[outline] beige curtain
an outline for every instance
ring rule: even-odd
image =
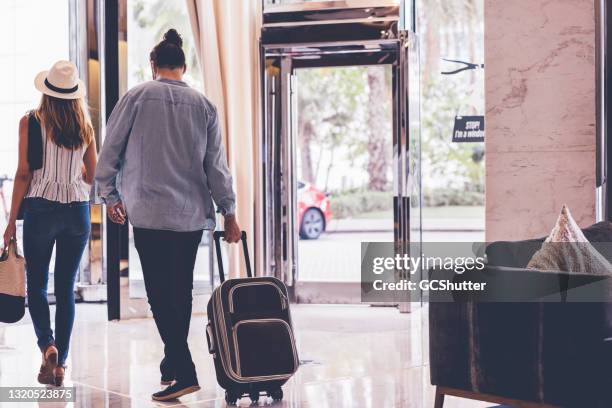
[[[260,0],[186,0],[188,7],[196,48],[204,78],[204,92],[217,107],[222,125],[228,160],[233,175],[237,197],[237,218],[240,225],[248,233],[251,256],[253,257],[254,231],[254,187],[256,183],[255,149],[259,126],[258,105],[259,101],[258,78],[259,55],[258,48]],[[239,271],[243,277],[246,272],[239,256],[238,245],[231,246],[229,265],[232,277],[236,277]]]

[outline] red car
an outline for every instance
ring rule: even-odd
[[[329,196],[309,183],[298,181],[298,216],[300,228],[299,233],[301,239],[317,239],[325,231],[327,223],[331,217],[330,201]]]

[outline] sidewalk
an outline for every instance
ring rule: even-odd
[[[331,233],[356,232],[372,231],[381,232],[393,230],[393,222],[389,219],[331,219],[325,231]],[[423,231],[484,231],[485,227],[483,219],[477,218],[427,218],[423,220]]]

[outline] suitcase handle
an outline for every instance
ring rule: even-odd
[[[225,237],[225,231],[214,231],[213,236],[214,240],[220,279],[221,283],[225,281],[225,275],[223,267],[223,263],[222,259],[220,239]],[[246,264],[247,274],[249,278],[253,277],[248,249],[247,240],[247,235],[245,231],[241,231],[241,238],[243,249],[244,256]]]

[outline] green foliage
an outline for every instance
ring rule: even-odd
[[[356,191],[347,192],[337,195],[332,195],[331,200],[331,209],[333,217],[339,219],[355,217],[357,215],[378,211],[385,211],[392,210],[393,206],[393,201],[389,192],[381,192],[363,191]]]
[[[355,218],[369,213],[393,210],[393,200],[390,192],[377,192],[362,190],[353,190],[332,195],[330,200],[332,215],[335,219]],[[422,207],[429,207],[460,206],[484,206],[485,195],[483,191],[471,191],[462,189],[450,188],[437,188],[424,191],[422,199]]]
[[[195,48],[189,17],[187,13],[187,8],[184,0],[134,0],[128,3],[130,4],[133,20],[139,31],[149,33],[156,43],[162,39],[164,34],[168,29],[173,28],[177,30],[183,37],[183,48],[185,52],[187,65],[188,69],[186,77],[187,81],[193,86],[200,87],[202,83],[201,74]],[[148,63],[148,54],[149,50],[141,50],[147,56],[141,61],[140,66],[135,69],[135,74],[139,82],[143,82],[150,79],[150,67]]]
[[[439,188],[436,189],[425,191],[422,197],[422,203],[423,207],[459,206],[480,206],[484,205],[485,196],[483,191],[469,191],[461,189],[451,188]]]
[[[298,109],[300,121],[309,121],[316,130],[314,139],[309,142],[312,149],[314,176],[320,186],[327,189],[326,169],[320,164],[323,153],[336,152],[336,164],[331,164],[333,170],[338,169],[338,151],[343,150],[347,152],[343,158],[359,172],[368,164],[368,129],[367,114],[368,92],[367,72],[359,66],[341,69],[331,68],[305,70],[298,72]],[[473,157],[476,149],[481,149],[483,144],[451,143],[455,115],[473,113],[473,90],[476,85],[465,78],[436,77],[422,87],[421,130],[422,165],[423,185],[437,189],[484,191],[484,161],[476,162]],[[391,134],[391,118],[388,119],[389,128],[380,130]],[[389,99],[383,103],[391,104],[390,82],[388,82]],[[445,198],[432,198],[432,202],[446,202]],[[478,201],[472,198],[466,198],[466,202]],[[440,197],[440,193],[433,193],[432,197]]]
[[[298,125],[300,141],[300,149],[309,148],[311,153],[313,172],[313,183],[328,190],[330,176],[338,178],[351,175],[344,172],[347,167],[359,168],[359,171],[366,171],[368,152],[368,127],[367,114],[369,89],[367,67],[330,67],[328,68],[305,69],[297,71],[298,85]],[[389,134],[389,147],[391,143],[391,85],[390,70],[386,69],[385,88],[390,97],[383,101],[384,111],[389,113],[389,120],[385,120],[387,127],[378,131]],[[313,130],[312,139],[305,143],[301,129],[307,122]],[[357,179],[353,177],[353,182]]]
[[[484,62],[484,0],[418,0],[418,24],[421,28],[420,45],[421,69],[421,105],[422,163],[423,185],[437,189],[442,188],[475,191],[484,191],[484,177],[485,171],[484,160],[474,160],[474,150],[483,148],[483,144],[463,143],[451,143],[455,115],[483,115],[485,110],[484,99],[484,71],[465,71],[452,75],[441,75],[440,71],[450,71],[461,67],[461,65],[441,59],[454,59],[478,63]]]
[[[367,101],[367,78],[364,70],[357,67],[342,68],[326,68],[302,70],[298,74],[299,85],[298,100],[298,108],[301,121],[310,121],[316,131],[313,142],[323,149],[332,149],[343,144],[348,144],[350,138],[350,144],[353,148],[353,155],[358,155],[366,152],[366,146],[358,139],[365,133],[364,112],[363,108]]]
[[[422,136],[421,144],[423,173],[425,185],[434,185],[438,188],[484,191],[484,161],[476,162],[472,159],[476,149],[482,148],[482,144],[468,143],[451,143],[455,116],[466,111],[469,104],[470,84],[453,81],[444,81],[440,80],[424,86],[422,97],[421,132]]]

